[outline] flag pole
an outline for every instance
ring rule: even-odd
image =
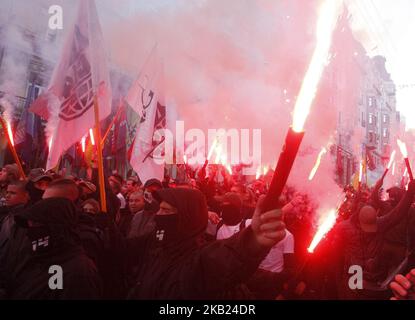
[[[12,142],[12,137],[10,137],[6,123],[2,116],[1,118],[0,116],[0,121],[4,131],[5,136],[7,137],[9,148],[11,152],[15,162],[18,167],[19,173],[20,171],[20,176],[24,179],[26,179],[26,175],[25,174],[20,160],[18,156],[15,148]]]
[[[99,111],[98,100],[96,94],[94,97],[94,102],[95,124],[95,132],[96,130],[95,136],[97,149],[98,167],[99,189],[100,198],[101,206],[101,211],[105,213],[107,212],[106,201],[105,185],[104,176],[103,159],[102,150],[102,145],[100,128]]]
[[[102,138],[102,145],[104,146],[106,138],[107,138],[112,128],[119,117],[121,113],[122,109],[123,100],[121,97],[119,104],[118,109],[116,113],[108,127],[103,137]]]

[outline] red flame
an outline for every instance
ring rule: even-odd
[[[14,142],[12,129],[9,121],[6,121],[7,126],[7,130],[11,145],[14,146]]]
[[[298,132],[302,132],[313,101],[325,66],[326,65],[331,45],[332,33],[336,25],[338,13],[340,8],[341,1],[333,0],[326,0],[323,4],[320,10],[319,15],[316,32],[316,36],[317,40],[315,49],[310,63],[302,84],[295,106],[293,117],[293,131]]]
[[[397,139],[397,143],[404,158],[408,158],[408,153],[407,148],[405,142],[401,141],[402,140]]]
[[[52,147],[53,141],[53,136],[51,136],[49,140],[48,149],[49,147],[49,154],[50,152]]]
[[[213,142],[208,154],[207,160],[209,161],[213,153],[213,152],[216,148],[217,142],[217,138],[215,138],[215,140]]]
[[[259,165],[256,171],[256,179],[259,179],[261,175],[261,165]]]
[[[362,180],[363,172],[363,163],[361,160],[359,170],[359,184]]]
[[[336,221],[337,216],[336,211],[337,210],[331,210],[324,219],[318,229],[310,245],[307,250],[309,253],[313,253],[315,249],[320,242],[324,237],[333,227]]]
[[[392,154],[391,154],[389,162],[387,167],[388,171],[390,169],[392,164],[394,161],[396,153],[396,150],[393,150]]]
[[[327,151],[325,147],[323,147],[318,156],[315,164],[311,171],[308,179],[311,181],[314,177],[320,165],[322,157]]]
[[[85,153],[86,149],[86,137],[84,137],[86,136],[82,137],[81,142],[82,152]]]
[[[94,134],[92,129],[89,129],[89,133],[91,141],[91,143],[94,147],[95,145],[95,141]]]

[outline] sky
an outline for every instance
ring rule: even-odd
[[[347,4],[353,18],[353,28],[357,37],[364,45],[369,55],[382,55],[386,57],[387,61],[386,67],[391,74],[393,80],[397,87],[397,109],[402,112],[406,119],[407,128],[415,129],[415,44],[414,40],[415,26],[415,1],[411,0],[347,0]]]

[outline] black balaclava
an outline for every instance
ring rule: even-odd
[[[43,199],[42,198],[44,193],[44,191],[39,189],[35,187],[35,184],[31,181],[29,181],[26,186],[26,189],[29,194],[30,198],[30,203],[33,204],[34,204],[38,202]]]
[[[76,230],[78,221],[78,213],[72,201],[65,198],[48,198],[40,201],[21,213],[15,216],[16,223],[21,226],[27,228],[27,235],[32,244],[32,251],[39,254],[58,251],[62,250],[62,248],[79,244],[79,237]],[[33,225],[29,225],[28,221],[31,221]]]
[[[236,206],[232,204],[223,204],[221,207],[221,214],[224,224],[230,226],[234,226],[240,223],[243,219],[241,208]]]
[[[156,233],[156,240],[161,244],[167,243],[166,244],[174,242],[178,239],[178,214],[173,214],[169,215],[155,215]]]
[[[177,209],[177,213],[170,215],[155,215],[156,229],[155,239],[163,242],[167,245],[180,242],[190,242],[202,235],[206,228],[208,218],[206,200],[204,196],[200,191],[193,189],[180,188],[176,189],[170,188],[158,190],[154,193],[155,199],[159,202],[165,201]]]
[[[224,224],[230,226],[234,226],[238,224],[243,220],[244,216],[242,209],[242,202],[240,196],[236,193],[229,192],[224,195],[223,201],[221,205],[221,216]]]

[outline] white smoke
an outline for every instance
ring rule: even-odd
[[[13,122],[13,118],[15,114],[18,101],[16,97],[24,97],[26,93],[27,76],[29,71],[30,57],[26,52],[31,52],[32,47],[28,39],[24,38],[22,31],[14,21],[10,19],[9,24],[3,26],[2,34],[0,39],[2,44],[6,48],[3,53],[2,63],[0,69],[0,92],[2,96],[2,100],[1,104],[4,109],[4,115],[7,121]]]

